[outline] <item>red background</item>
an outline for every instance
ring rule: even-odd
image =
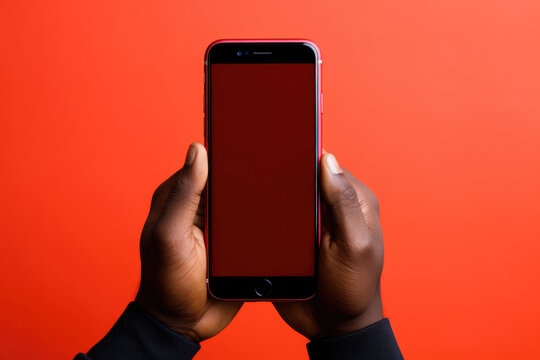
[[[316,232],[315,186],[317,157],[316,137],[316,81],[314,64],[212,64],[210,73],[211,113],[210,125],[211,159],[211,230],[212,276],[313,276]]]
[[[2,1],[0,5],[0,183],[2,246],[0,253],[0,350],[4,358],[70,358],[78,351],[85,351],[103,336],[136,293],[139,273],[138,241],[154,187],[182,165],[187,144],[202,137],[203,51],[212,40],[225,37],[308,37],[320,44],[324,61],[324,147],[380,197],[386,252],[383,286],[384,305],[405,356],[411,359],[503,358],[539,358],[540,206],[540,3],[536,1],[465,0],[445,1],[224,1],[140,1],[44,2]],[[287,327],[269,304],[247,304],[224,332],[204,343],[198,359],[223,358],[306,359],[305,339]]]

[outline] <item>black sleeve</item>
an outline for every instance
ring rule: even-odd
[[[330,359],[340,360],[367,359],[377,360],[382,359],[388,360],[403,359],[402,355],[390,325],[390,321],[386,318],[367,327],[355,332],[336,337],[316,340],[307,344],[308,353],[311,360]]]
[[[185,337],[173,331],[135,303],[131,302],[107,335],[89,350],[86,355],[81,353],[76,356],[75,360],[126,359],[136,359],[185,360],[192,359],[201,347]]]

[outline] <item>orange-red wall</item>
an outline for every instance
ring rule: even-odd
[[[3,1],[0,5],[0,237],[0,350],[2,358],[71,358],[77,351],[85,351],[103,336],[136,293],[139,271],[138,240],[154,187],[181,166],[188,143],[202,140],[203,50],[213,39],[228,37],[308,37],[319,43],[323,53],[324,147],[379,196],[386,249],[383,293],[385,308],[405,356],[411,359],[540,358],[539,338],[540,174],[540,9],[539,1],[466,0],[356,1],[205,1]],[[204,343],[198,359],[306,359],[305,340],[287,327],[269,304],[247,304],[225,332]]]

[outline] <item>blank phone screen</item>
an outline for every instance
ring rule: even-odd
[[[269,63],[265,64],[211,64],[210,79],[210,124],[209,130],[211,178],[209,192],[211,199],[210,211],[212,276],[313,276],[316,232],[316,91],[315,65],[311,63]]]

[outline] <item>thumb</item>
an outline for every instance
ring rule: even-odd
[[[187,234],[191,234],[193,224],[201,198],[202,193],[206,183],[208,173],[207,152],[203,145],[196,143],[192,143],[189,147],[186,156],[184,165],[177,175],[168,197],[159,222],[159,227],[166,233],[161,235],[171,239],[176,239]]]
[[[345,175],[342,168],[339,165],[334,155],[329,153],[324,153],[321,159],[321,180],[322,194],[327,206],[328,213],[330,218],[330,226],[333,241],[339,242],[347,248],[355,248],[361,246],[358,242],[362,240],[362,235],[366,229],[366,225],[358,195],[354,186]]]

